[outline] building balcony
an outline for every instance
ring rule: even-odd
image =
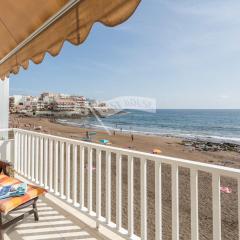
[[[216,240],[225,239],[238,239],[238,222],[240,218],[239,200],[240,196],[240,170],[226,167],[147,153],[86,142],[50,135],[19,129],[10,129],[14,140],[8,140],[0,149],[1,157],[13,162],[16,173],[16,177],[45,188],[49,191],[39,204],[40,221],[36,222],[30,217],[23,222],[10,229],[6,235],[11,239],[116,239],[120,238],[131,239],[187,239],[212,239]],[[221,185],[227,186],[231,182],[232,193],[228,194],[220,191]]]

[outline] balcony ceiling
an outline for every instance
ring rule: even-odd
[[[98,21],[107,26],[113,27],[127,20],[134,12],[141,0],[50,0],[23,0],[19,1],[13,0],[0,0],[0,78],[3,79],[12,73],[17,74],[21,66],[27,70],[30,60],[37,64],[41,63],[47,51],[52,56],[58,55],[61,49],[63,44],[66,40],[76,45],[81,44],[87,37],[93,24]]]

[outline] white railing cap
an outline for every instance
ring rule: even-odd
[[[156,162],[159,161],[162,163],[171,164],[175,164],[181,167],[189,168],[190,169],[194,169],[210,173],[215,173],[226,176],[234,178],[240,178],[240,169],[222,166],[206,163],[199,161],[195,161],[189,160],[173,157],[161,155],[156,155],[149,153],[133,150],[120,148],[118,147],[109,146],[77,140],[53,135],[26,130],[22,129],[15,128],[10,130],[12,130],[15,132],[20,132],[46,138],[57,141],[63,142],[67,142],[74,145],[81,145],[85,147],[90,147],[104,151],[110,151],[114,153],[119,153],[123,155],[131,156],[137,158],[154,161]]]

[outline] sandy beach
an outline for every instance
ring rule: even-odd
[[[10,123],[12,127],[16,127],[31,130],[38,126],[42,126],[42,132],[75,139],[79,140],[86,136],[86,131],[97,131],[96,136],[92,138],[93,142],[97,142],[101,139],[107,139],[115,146],[137,150],[150,153],[155,147],[161,149],[163,155],[198,161],[230,167],[240,168],[240,158],[239,153],[228,151],[201,151],[190,149],[182,144],[183,139],[172,137],[167,137],[148,135],[134,135],[133,142],[130,134],[119,132],[109,134],[103,131],[90,129],[85,129],[59,124],[44,118],[32,118],[20,117],[16,115],[11,115]],[[231,240],[238,239],[237,218],[237,184],[233,179],[221,178],[222,185],[231,187],[233,191],[231,194],[221,194],[222,206],[222,229],[223,239],[227,239]],[[200,239],[212,239],[212,214],[211,210],[212,200],[211,175],[201,172],[199,174],[199,211]],[[179,178],[180,184],[179,195],[180,193],[180,239],[190,239],[190,181],[189,170],[180,168]],[[163,177],[163,233],[164,239],[171,239],[171,170],[169,165],[163,165]],[[148,239],[154,239],[154,233],[155,229],[154,222],[154,200],[155,196],[154,173],[154,167],[152,163],[148,163]],[[135,189],[134,196],[135,208],[134,212],[135,216],[135,233],[140,234],[140,179],[139,162],[136,161],[134,167],[134,184]],[[127,174],[127,168],[126,159],[123,159],[123,226],[127,225]],[[113,186],[116,184],[114,176],[116,169],[115,161],[112,161],[112,172]],[[115,193],[113,190],[112,197],[112,208],[113,214],[115,217]],[[105,185],[104,180],[102,188],[104,191]],[[103,202],[103,214],[105,209]]]
[[[238,153],[234,152],[227,151],[214,152],[196,151],[192,150],[181,144],[183,139],[174,137],[166,137],[162,136],[146,135],[134,134],[134,141],[132,141],[130,133],[126,133],[119,131],[115,132],[115,137],[112,131],[110,136],[106,131],[91,129],[81,128],[73,126],[65,125],[50,121],[50,119],[42,118],[19,117],[16,115],[11,115],[10,122],[11,126],[18,127],[23,129],[34,130],[34,127],[42,126],[41,132],[54,135],[80,140],[86,137],[86,131],[93,131],[97,132],[97,136],[92,137],[92,141],[98,143],[100,139],[107,139],[111,142],[112,146],[115,146],[124,148],[128,148],[144,152],[151,153],[154,148],[158,148],[161,149],[163,155],[187,159],[191,160],[204,162],[227,166],[232,167],[240,168],[240,158]]]

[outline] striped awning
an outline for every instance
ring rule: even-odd
[[[82,44],[90,32],[92,25],[96,22],[100,22],[107,26],[113,27],[127,20],[134,12],[141,0],[0,0],[0,78],[4,79],[12,73],[17,74],[21,66],[27,70],[30,60],[37,64],[42,62],[47,51],[52,56],[58,55],[63,45],[66,40],[76,45]]]

